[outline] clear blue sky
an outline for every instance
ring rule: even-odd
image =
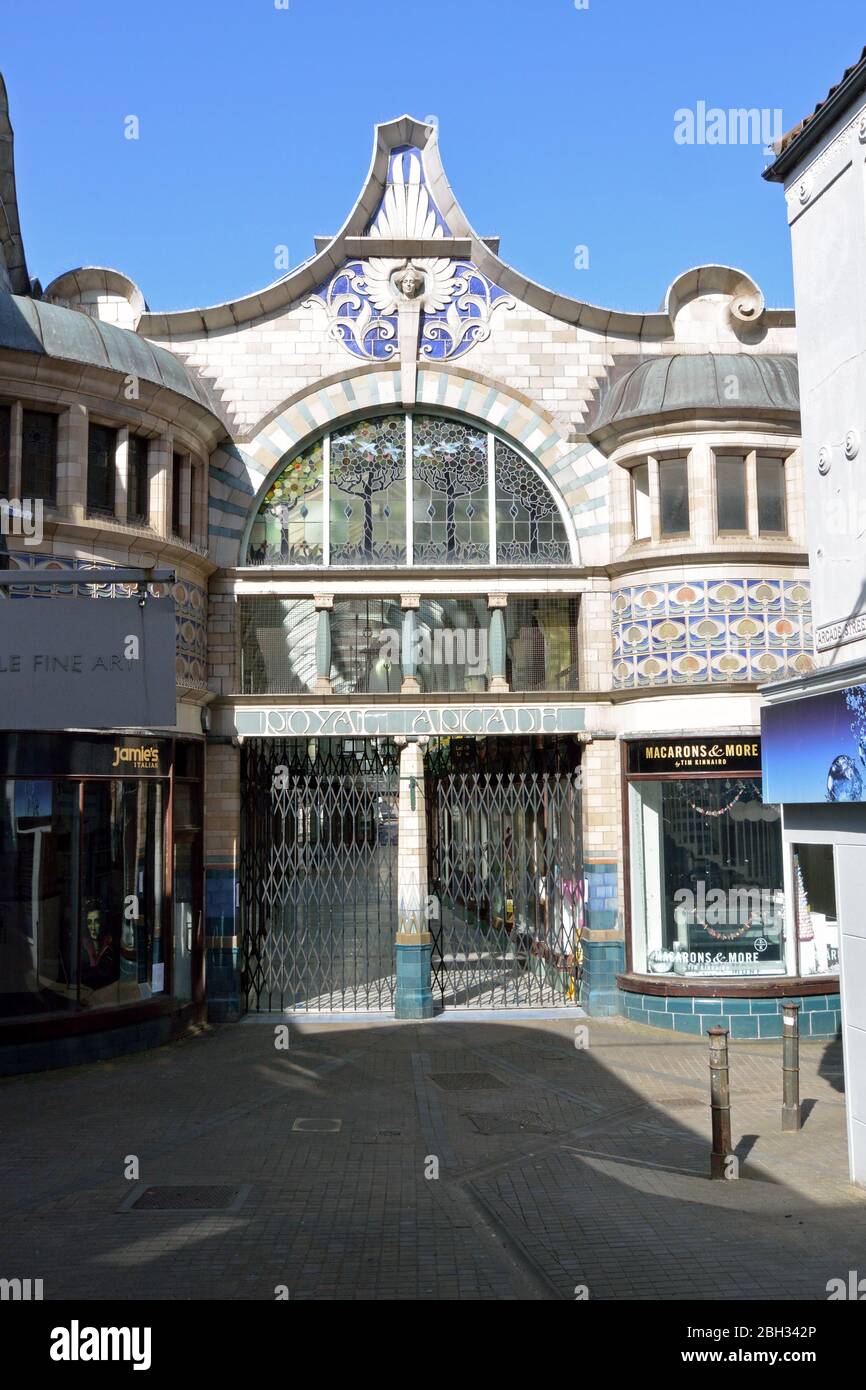
[[[30,273],[46,282],[79,264],[110,264],[135,279],[153,310],[212,303],[253,291],[276,278],[274,246],[286,243],[293,266],[311,254],[314,234],[335,232],[356,198],[369,164],[373,124],[403,113],[438,118],[444,164],[457,197],[480,234],[500,233],[504,259],[541,284],[592,302],[629,309],[656,309],[669,282],[690,265],[716,261],[742,266],[756,278],[772,305],[792,302],[789,245],[781,190],[760,179],[766,158],[758,145],[679,145],[673,139],[675,111],[704,101],[709,107],[781,108],[785,130],[804,116],[858,56],[866,39],[864,0],[589,0],[588,10],[565,0],[290,0],[286,11],[270,0],[44,0],[39,4],[6,1],[0,50],[15,132],[19,201]],[[123,120],[137,114],[142,138],[125,140]],[[576,245],[589,247],[589,268],[574,268]]]

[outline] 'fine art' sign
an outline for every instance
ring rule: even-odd
[[[474,705],[408,706],[349,706],[327,708],[308,706],[235,708],[234,721],[237,734],[249,737],[337,737],[350,738],[384,736],[481,736],[578,733],[584,729],[584,707],[576,705],[530,705],[508,706],[478,704]]]
[[[176,718],[175,687],[175,606],[173,598],[148,598],[143,607],[136,598],[91,599],[61,597],[0,600],[0,729],[116,728],[174,726]]]

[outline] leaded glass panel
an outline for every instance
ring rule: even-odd
[[[405,416],[391,415],[360,422],[331,436],[330,491],[330,559],[332,564],[357,565],[406,563],[406,545]]]
[[[496,561],[500,564],[564,564],[570,561],[570,549],[565,528],[552,494],[536,471],[512,449],[497,438],[495,446]]]
[[[248,559],[249,564],[321,564],[323,559],[323,442],[319,441],[291,461],[271,486],[262,503],[251,532]]]
[[[419,415],[413,418],[413,521],[414,563],[434,564],[452,560],[458,563],[489,563],[487,463],[487,435],[460,422],[444,418]]]

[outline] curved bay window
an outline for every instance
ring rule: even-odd
[[[445,416],[418,414],[380,415],[334,431],[286,463],[267,491],[251,528],[246,562],[250,565],[438,565],[442,564],[565,565],[573,559],[568,534],[556,497],[542,473],[509,445],[485,430]]]
[[[761,793],[759,741],[696,736],[687,742],[652,740],[629,746],[628,813],[631,885],[632,968],[639,973],[676,977],[760,977],[789,974],[780,807],[763,803]]]

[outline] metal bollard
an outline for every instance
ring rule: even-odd
[[[796,1003],[787,1002],[782,1004],[783,1024],[783,1087],[782,1132],[798,1132],[801,1127],[801,1118],[799,1088],[799,1012],[800,1006]]]
[[[710,1065],[712,1132],[711,1179],[727,1180],[728,1176],[728,1162],[731,1152],[731,1135],[728,1048],[728,1029],[715,1025],[708,1030],[710,1042]]]

